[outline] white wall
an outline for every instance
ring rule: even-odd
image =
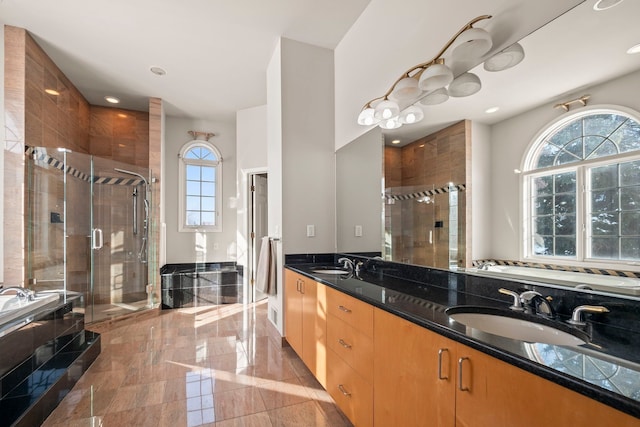
[[[333,51],[282,38],[267,69],[267,89],[269,200],[269,235],[282,237],[279,254],[279,269],[278,296],[269,299],[270,318],[274,309],[281,312],[282,298],[281,264],[283,254],[335,252],[335,171],[334,136],[334,76]],[[315,237],[307,237],[307,225],[315,226]],[[276,327],[283,333],[282,316],[278,316]]]
[[[470,180],[467,181],[468,186],[467,191],[471,191],[471,222],[472,236],[468,236],[467,244],[471,243],[471,260],[484,259],[490,256],[491,250],[491,224],[490,207],[492,189],[491,184],[491,130],[489,126],[478,123],[472,122],[471,132],[472,142],[471,147],[472,167]]]
[[[0,174],[0,284],[2,284],[4,279],[4,235],[3,231],[4,217],[4,183],[3,174]],[[3,114],[0,114],[0,129],[2,129],[2,133],[0,139],[2,142],[2,147],[0,147],[0,164],[4,171],[4,140],[5,130],[4,97],[4,65],[0,66],[0,110]],[[4,24],[0,19],[0,64],[5,64],[4,57]]]
[[[217,122],[184,118],[166,117],[165,124],[165,156],[164,163],[165,197],[163,201],[165,205],[166,239],[167,244],[166,253],[166,263],[216,262],[235,261],[237,255],[236,242],[236,224],[237,220],[236,209],[236,130],[233,123]],[[188,133],[189,130],[216,133],[210,140],[220,151],[223,159],[223,187],[222,191],[223,201],[222,219],[223,225],[222,232],[197,233],[191,232],[178,232],[178,154],[183,145],[193,139]],[[196,238],[199,243],[204,240],[205,254],[196,250]]]
[[[520,240],[521,230],[520,226],[522,215],[520,207],[521,191],[520,175],[514,174],[514,169],[522,168],[523,157],[529,145],[540,131],[564,115],[562,110],[554,109],[552,104],[544,105],[492,126],[491,133],[491,194],[490,215],[492,219],[491,230],[491,258],[512,260],[521,253]],[[585,94],[591,94],[588,108],[599,105],[615,105],[630,108],[640,112],[640,98],[637,93],[640,86],[640,72],[635,72],[609,82],[582,89],[578,92],[566,96],[567,100],[576,98]],[[578,108],[572,108],[568,114],[574,113]]]
[[[237,140],[236,144],[237,168],[237,257],[238,264],[248,267],[249,217],[249,206],[248,177],[250,173],[267,172],[267,105],[237,111],[236,117],[236,130]],[[249,276],[245,273],[244,278],[245,286],[248,282]]]

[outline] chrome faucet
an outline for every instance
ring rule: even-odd
[[[496,264],[497,263],[490,261],[486,261],[488,262],[483,262],[478,266],[478,270],[488,270],[490,266],[495,266]]]
[[[550,303],[550,297],[544,298],[538,291],[526,291],[520,294],[520,299],[523,306],[527,307],[532,310],[536,314],[541,315],[547,317],[555,317],[555,312],[553,308]]]
[[[344,263],[343,268],[348,269],[351,271],[353,271],[354,267],[354,265],[353,261],[347,258],[343,257],[341,258],[339,258],[337,262],[340,263]]]
[[[508,289],[502,288],[501,287],[498,291],[503,294],[512,296],[513,298],[513,303],[509,308],[516,311],[524,311],[524,307],[522,306],[522,302],[520,296],[520,294],[514,291]]]
[[[582,326],[586,325],[586,321],[582,320],[581,313],[607,313],[611,311],[603,306],[599,306],[583,305],[577,307],[573,310],[571,319],[567,320],[567,322],[573,325]]]
[[[26,288],[24,288],[16,286],[11,286],[13,287],[9,287],[0,289],[0,295],[3,295],[8,292],[11,291],[15,292],[16,296],[20,298],[25,298],[32,302],[33,298],[34,300],[35,294],[33,291]]]

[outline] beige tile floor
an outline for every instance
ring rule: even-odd
[[[162,311],[158,316],[149,316],[122,321],[102,330],[102,352],[90,368],[44,423],[45,427],[96,427],[151,426],[156,427],[205,426],[209,427],[316,426],[352,426],[290,347],[282,348],[266,335],[266,302],[248,305],[237,304]]]

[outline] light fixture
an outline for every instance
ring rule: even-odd
[[[412,77],[406,77],[398,81],[391,93],[391,97],[400,101],[403,100],[409,100],[418,97],[422,92],[421,88],[418,87],[418,80]]]
[[[468,72],[464,72],[456,77],[452,70],[457,68],[445,63],[445,53],[449,55],[447,61],[452,60],[455,66],[457,58],[463,64],[468,64],[487,54],[493,45],[492,37],[486,30],[473,27],[477,23],[492,17],[489,15],[481,15],[471,20],[457,32],[431,60],[414,66],[400,76],[391,86],[385,94],[366,103],[359,114],[357,121],[359,125],[370,126],[376,124],[384,129],[395,129],[405,124],[416,123],[423,119],[424,113],[420,106],[436,105],[448,100],[449,96],[460,97],[472,95],[481,89],[481,83],[478,76]],[[525,55],[520,44],[514,44],[495,55],[486,67],[493,72],[511,67],[520,62]]]
[[[638,44],[633,46],[626,51],[627,54],[635,54],[640,53],[640,44]]]
[[[490,34],[484,29],[471,27],[464,31],[455,41],[452,48],[452,56],[459,58],[479,58],[486,54],[491,48],[493,43]]]
[[[401,141],[398,139],[393,140],[391,142],[392,144],[396,144],[396,145],[400,143]]]
[[[485,61],[483,66],[486,71],[494,72],[508,69],[520,63],[524,58],[524,51],[522,47],[519,43],[515,43],[497,53]]]
[[[393,118],[383,120],[382,119],[378,125],[383,129],[388,130],[396,129],[402,126],[402,122],[401,124],[398,118],[398,117],[391,117]]]
[[[454,77],[452,70],[442,62],[436,63],[430,66],[423,71],[420,77],[419,84],[419,88],[424,91],[431,91],[443,88],[453,81]]]
[[[374,109],[374,117],[380,120],[385,120],[393,118],[399,115],[400,111],[399,105],[395,102],[389,100],[385,98],[385,99],[376,105]]]
[[[428,94],[422,98],[418,103],[425,106],[441,104],[449,99],[449,95],[446,88],[440,88]]]
[[[499,111],[499,107],[492,107],[485,110],[486,115],[487,114],[491,114],[496,112]]]
[[[108,102],[114,104],[118,104],[120,101],[120,99],[114,96],[111,96],[109,95],[104,97],[104,99]]]
[[[616,6],[620,4],[623,0],[599,0],[594,4],[593,9],[596,11],[601,11],[609,9]]]
[[[453,82],[449,85],[448,92],[450,96],[455,97],[464,97],[469,96],[478,92],[481,88],[481,81],[477,75],[469,72],[466,72],[455,78]]]
[[[399,119],[400,123],[405,124],[411,124],[419,122],[424,118],[424,113],[421,108],[414,105],[412,105],[400,112]]]
[[[45,89],[45,93],[46,93],[53,96],[59,96],[60,94],[57,90],[51,89]]]

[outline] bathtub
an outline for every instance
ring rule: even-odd
[[[545,269],[531,267],[498,265],[489,265],[487,269],[471,268],[465,270],[465,272],[475,273],[497,277],[519,279],[527,279],[566,286],[571,286],[586,285],[595,290],[605,291],[631,295],[640,295],[640,279],[607,275]]]
[[[14,329],[22,326],[32,321],[36,314],[51,307],[55,307],[60,302],[60,294],[56,293],[43,293],[36,294],[33,300],[18,297],[15,295],[0,295],[0,337]]]

